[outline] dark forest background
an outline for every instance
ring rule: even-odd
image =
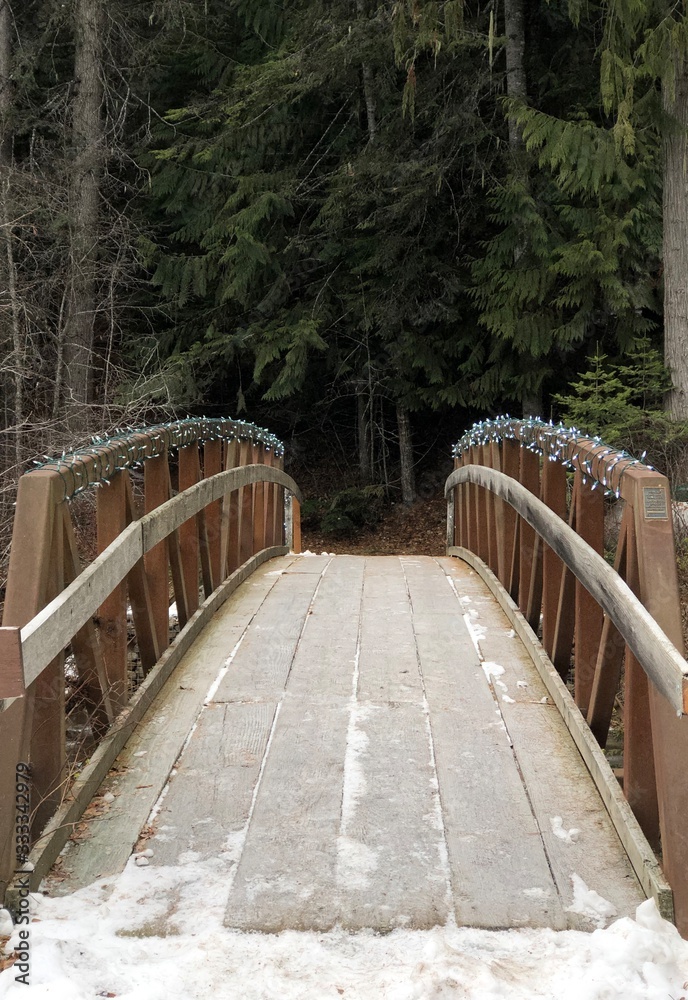
[[[413,501],[419,484],[439,490],[438,461],[446,471],[451,445],[475,419],[506,412],[560,419],[649,457],[679,485],[687,478],[688,354],[688,35],[683,9],[664,0],[529,0],[192,0],[0,0],[0,515],[9,521],[17,476],[38,456],[67,450],[117,427],[190,414],[238,416],[267,426],[286,440],[292,468],[321,469],[326,491],[381,486],[367,497]]]

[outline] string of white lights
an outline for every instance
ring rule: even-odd
[[[116,473],[141,467],[145,461],[161,456],[167,450],[183,448],[196,442],[200,444],[220,440],[250,441],[281,457],[284,453],[284,443],[267,429],[248,422],[222,418],[191,417],[181,420],[141,427],[118,428],[110,437],[93,436],[90,445],[72,452],[63,452],[60,458],[44,455],[42,461],[34,461],[32,472],[40,470],[55,471],[62,477],[65,491],[64,499],[70,499],[90,486],[101,486],[108,483]],[[89,477],[88,469],[95,466],[96,471],[94,477]]]
[[[475,423],[453,447],[453,458],[459,458],[471,448],[500,442],[504,440],[518,440],[521,446],[552,461],[558,461],[568,469],[581,469],[584,484],[589,477],[593,482],[592,489],[602,486],[606,495],[619,497],[621,493],[620,485],[624,474],[631,468],[638,467],[651,471],[654,467],[644,464],[645,453],[638,460],[624,450],[608,447],[600,437],[587,435],[576,428],[544,421],[536,417],[515,419],[507,415]],[[583,444],[597,449],[595,456],[597,471],[593,472],[591,457],[580,459],[580,449]],[[616,488],[611,488],[612,480],[616,479]]]

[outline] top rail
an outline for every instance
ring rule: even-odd
[[[284,454],[284,445],[274,434],[251,423],[221,418],[188,418],[183,420],[140,428],[129,428],[105,440],[94,437],[90,446],[65,454],[60,458],[37,462],[29,474],[41,470],[58,473],[62,480],[63,496],[59,500],[68,500],[89,487],[107,483],[119,472],[137,467],[147,460],[162,456],[172,448],[184,448],[195,443],[202,445],[214,441],[248,441],[255,445],[263,445],[264,449],[279,458]]]
[[[628,454],[625,450],[608,446],[598,436],[589,436],[575,428],[543,421],[539,418],[516,419],[504,416],[477,423],[458,441],[453,450],[454,459],[458,459],[472,449],[512,440],[530,451],[541,454],[548,460],[557,461],[569,470],[581,473],[584,479],[591,479],[593,489],[600,485],[606,493],[625,499],[629,498],[631,480],[645,474],[656,474],[652,467]]]

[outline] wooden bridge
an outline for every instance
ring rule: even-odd
[[[461,925],[492,928],[534,926],[591,928],[633,910],[648,895],[688,935],[688,721],[688,670],[683,655],[670,504],[666,479],[627,456],[559,426],[502,419],[476,426],[459,444],[449,480],[447,555],[439,558],[300,555],[299,486],[283,472],[281,444],[264,430],[232,421],[193,420],[133,431],[45,465],[20,480],[0,649],[1,664],[0,884],[7,904],[18,908],[27,877],[35,889],[60,857],[49,891],[66,892],[122,870],[134,850],[140,864],[177,865],[208,859],[216,865],[229,927],[273,932],[286,929],[429,927],[454,918]],[[80,556],[69,511],[95,491],[98,556],[89,563]],[[604,491],[615,493],[622,515],[614,568],[604,558]],[[614,714],[623,737],[623,768],[611,770],[604,752]],[[76,722],[89,747],[76,756],[71,748]],[[171,597],[180,630],[169,630]],[[30,876],[21,871],[30,845]]]

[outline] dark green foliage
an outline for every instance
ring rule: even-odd
[[[670,376],[663,364],[660,352],[646,339],[640,339],[628,353],[617,360],[612,360],[598,351],[590,360],[590,367],[571,384],[569,393],[554,396],[562,420],[592,435],[599,435],[608,444],[624,448],[635,456],[647,455],[646,461],[668,476],[673,483],[684,482],[688,471],[688,423],[672,421],[663,410],[663,397],[671,385]]]
[[[367,486],[362,488],[348,488],[335,495],[321,519],[320,524],[322,532],[338,537],[346,537],[354,534],[361,529],[375,526],[381,518],[384,499],[384,488],[380,486]]]

